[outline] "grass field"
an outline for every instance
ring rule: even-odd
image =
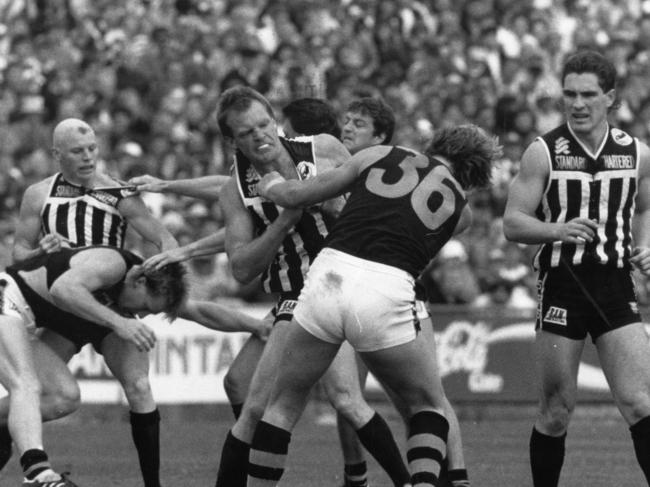
[[[142,487],[125,407],[85,406],[72,417],[45,425],[45,441],[54,465],[61,470],[70,470],[80,487]],[[488,407],[464,406],[459,408],[468,467],[474,487],[531,486],[528,470],[528,441],[533,412],[530,407]],[[575,487],[643,486],[645,482],[636,461],[626,425],[612,407],[582,407],[577,410],[567,441],[567,455],[560,485]],[[163,425],[161,438],[163,487],[213,487],[218,459],[225,434],[232,423],[232,416],[226,407],[187,406],[183,408],[162,406]],[[308,408],[296,429],[291,446],[289,464],[281,485],[296,487],[340,487],[341,464],[335,425],[317,423],[314,405]],[[20,471],[15,456],[0,477],[0,486],[20,486]],[[374,404],[389,421],[399,441],[403,445],[404,431],[394,412],[383,404]],[[369,460],[372,487],[391,487],[391,483],[374,461]]]

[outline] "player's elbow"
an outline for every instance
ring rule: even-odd
[[[237,259],[231,259],[231,271],[234,278],[241,284],[248,284],[259,274],[254,272],[250,268],[245,262],[241,262]]]
[[[517,219],[510,214],[506,213],[503,218],[503,232],[505,237],[508,241],[517,242],[520,240],[521,236],[519,230],[519,226],[517,223]]]

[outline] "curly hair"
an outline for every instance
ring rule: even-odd
[[[182,264],[177,262],[168,264],[158,270],[153,270],[145,271],[144,275],[147,289],[151,295],[164,297],[166,305],[164,311],[167,319],[172,320],[177,317],[179,309],[185,301],[188,294],[186,278],[186,267]]]
[[[447,159],[451,164],[451,172],[465,190],[485,187],[491,184],[492,166],[496,158],[500,156],[502,151],[495,136],[491,137],[483,130],[477,126],[469,124],[445,128],[435,131],[433,138],[424,153],[431,157],[441,156]]]

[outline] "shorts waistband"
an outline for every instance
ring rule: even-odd
[[[396,267],[361,258],[338,250],[326,247],[319,252],[325,256],[331,256],[348,264],[360,268],[367,269],[405,279],[414,284],[415,284],[415,280],[411,274],[403,270]]]

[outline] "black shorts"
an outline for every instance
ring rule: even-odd
[[[569,268],[562,266],[541,272],[538,281],[538,304],[536,320],[536,328],[565,337],[578,340],[583,339],[589,334],[593,341],[605,333],[624,326],[641,321],[633,279],[630,269],[620,269],[601,266],[578,266]]]
[[[86,344],[91,343],[97,352],[101,354],[101,344],[105,337],[113,331],[109,328],[99,325],[58,308],[46,300],[24,283],[21,277],[11,276],[16,280],[25,299],[34,313],[36,327],[50,329],[74,343],[77,352]]]
[[[273,325],[274,325],[279,321],[292,321],[294,311],[298,301],[299,291],[298,292],[282,293],[279,297],[277,302],[271,312],[274,318]]]
[[[53,331],[74,343],[78,353],[83,346],[90,343],[97,352],[101,354],[101,343],[112,331],[112,329],[86,321],[68,322],[48,319],[47,321],[41,321],[37,322],[37,326]]]

